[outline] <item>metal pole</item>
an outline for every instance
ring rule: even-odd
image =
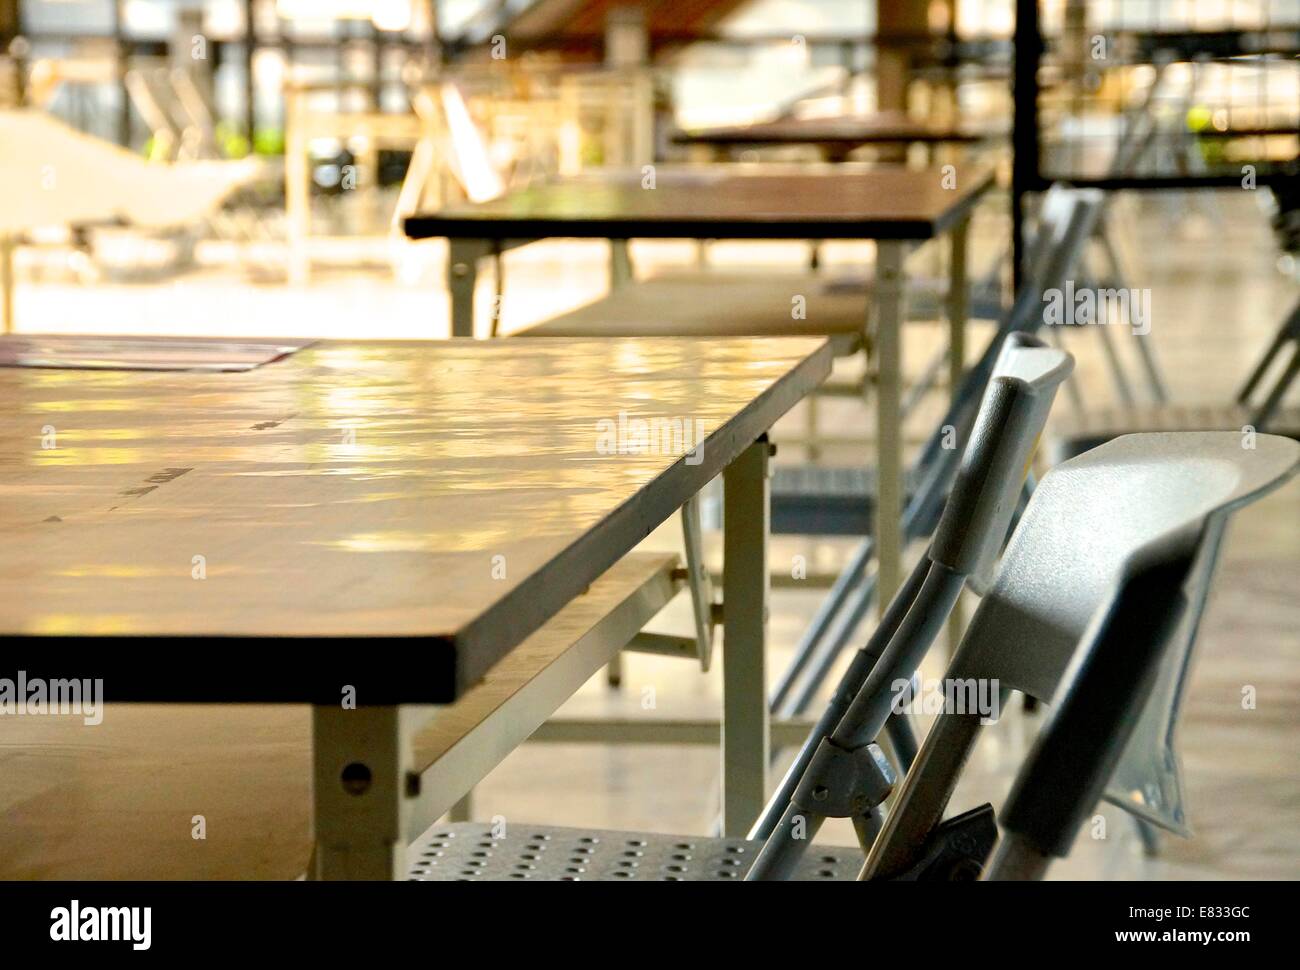
[[[255,141],[256,101],[254,67],[254,56],[257,43],[255,20],[255,0],[245,0],[244,8],[245,24],[245,32],[243,58],[243,75],[245,83],[244,127],[247,135],[250,152],[252,152]]]
[[[1025,244],[1023,228],[1025,195],[1041,187],[1042,177],[1039,167],[1038,73],[1043,47],[1038,17],[1038,0],[1016,0],[1016,21],[1014,37],[1013,98],[1013,122],[1012,135],[1013,157],[1011,200],[1014,290],[1018,293],[1023,281]]]
[[[770,444],[764,435],[724,470],[723,680],[724,684],[724,709],[722,735],[723,836],[743,836],[764,806],[769,759],[769,718],[766,681],[766,631],[768,608],[768,584],[767,545],[770,516],[768,470]]]
[[[118,143],[124,147],[129,147],[131,138],[131,101],[126,81],[130,58],[130,46],[125,31],[124,0],[113,0],[113,33],[115,56],[115,72],[119,95],[119,109],[117,121],[118,134]]]

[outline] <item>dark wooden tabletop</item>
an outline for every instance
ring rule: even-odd
[[[406,234],[413,238],[439,237],[502,240],[540,239],[549,237],[624,238],[861,239],[926,240],[940,235],[966,215],[994,181],[990,165],[973,163],[950,172],[944,167],[919,169],[890,166],[844,172],[836,168],[736,171],[736,167],[657,168],[651,177],[638,172],[584,176],[543,182],[484,203],[453,206],[440,212],[413,216],[405,221]]]
[[[826,147],[841,146],[855,147],[870,144],[971,144],[1007,136],[1010,128],[960,123],[948,124],[910,117],[902,112],[886,111],[863,115],[782,119],[758,124],[722,126],[675,133],[673,140],[680,144],[700,144],[720,146],[745,146],[806,144]]]
[[[367,703],[431,703],[452,700],[626,554],[829,374],[832,353],[824,338],[538,339],[529,342],[456,340],[421,343],[317,343],[244,372],[55,368],[50,346],[34,358],[43,367],[0,365],[0,527],[0,633],[7,634],[12,668],[35,678],[102,678],[109,700],[339,702],[341,685],[353,685]],[[616,453],[601,447],[602,425],[630,419],[688,422],[704,440],[696,461],[668,451]],[[146,363],[161,366],[156,339],[144,343]],[[204,352],[193,340],[181,348],[188,360]],[[109,363],[102,340],[96,340],[95,359]]]

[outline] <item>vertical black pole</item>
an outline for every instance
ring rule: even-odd
[[[252,153],[255,139],[256,99],[254,67],[254,57],[256,49],[255,0],[245,0],[244,9],[246,23],[245,28],[243,59],[243,71],[245,83],[244,125],[247,135],[250,152]]]
[[[1024,248],[1024,196],[1041,185],[1039,150],[1038,75],[1043,46],[1038,17],[1038,0],[1016,0],[1016,18],[1014,38],[1013,83],[1013,120],[1012,137],[1013,159],[1011,202],[1014,289],[1018,292],[1022,283]]]

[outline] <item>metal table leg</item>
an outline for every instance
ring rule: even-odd
[[[13,332],[14,322],[14,254],[16,246],[13,238],[9,236],[0,236],[0,333],[9,334]]]
[[[610,239],[609,272],[610,288],[612,292],[632,282],[634,274],[630,256],[628,239]]]
[[[768,704],[766,691],[765,656],[768,590],[767,544],[769,528],[769,443],[764,435],[744,452],[724,471],[723,679],[724,683],[724,711],[722,732],[723,834],[729,837],[743,837],[764,806],[769,756]]]
[[[949,349],[949,382],[950,400],[954,400],[961,384],[965,368],[966,343],[965,339],[968,314],[968,288],[967,263],[970,217],[966,216],[952,229],[947,307],[950,332]],[[949,618],[947,637],[950,657],[955,654],[965,623],[961,599],[955,603]]]
[[[900,585],[902,566],[902,438],[900,408],[901,386],[901,326],[905,315],[903,267],[907,245],[901,241],[880,241],[877,249],[875,350],[878,474],[875,528],[879,569],[877,608],[882,615]]]
[[[968,289],[967,266],[968,240],[970,219],[967,215],[951,231],[950,275],[946,306],[950,332],[949,347],[949,382],[950,394],[955,394],[964,372],[965,365],[966,327],[968,316]]]
[[[485,241],[476,239],[450,239],[448,259],[448,285],[451,307],[451,328],[453,337],[474,337],[474,299],[477,277],[477,264],[479,259],[488,254],[489,246]]]
[[[312,876],[317,879],[390,880],[404,876],[406,846],[404,820],[408,798],[407,781],[412,764],[409,746],[404,742],[400,708],[393,706],[361,707],[353,709],[333,705],[313,707],[313,791],[314,847]]]

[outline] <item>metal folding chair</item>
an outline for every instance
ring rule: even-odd
[[[1093,229],[1104,198],[1100,192],[1053,186],[1043,197],[1039,228],[1028,264],[1025,285],[980,359],[967,371],[944,416],[927,439],[907,476],[914,484],[904,508],[904,541],[909,543],[929,537],[938,524],[948,486],[954,476],[958,452],[943,448],[948,428],[957,428],[964,441],[1004,343],[1012,333],[1033,333],[1042,327],[1042,295],[1047,288],[1063,286]],[[874,542],[869,536],[855,549],[797,646],[793,659],[773,690],[771,705],[776,716],[787,717],[806,713],[844,647],[871,607],[875,592],[875,577],[866,571],[874,555]],[[771,832],[771,824],[751,835],[764,838]],[[859,495],[860,502],[869,507],[868,497]]]
[[[848,756],[864,770],[873,801],[863,812],[872,817],[892,786],[893,774],[873,742],[889,713],[890,685],[897,677],[910,678],[968,577],[979,586],[1001,548],[1018,501],[1022,481],[1055,392],[1073,365],[1068,355],[1024,334],[1011,334],[1003,345],[976,421],[933,546],[929,569],[919,569],[891,609],[890,633],[875,636],[858,658],[805,750],[810,759],[871,672],[874,678],[864,690],[883,712],[876,730]],[[491,826],[455,825],[436,829],[419,857],[439,865],[422,868],[420,875],[447,879],[449,873],[499,875],[608,877],[622,880],[640,875],[642,864],[659,876],[685,879],[741,877],[758,847],[742,840],[528,828],[529,837],[517,844],[521,857],[505,854],[506,839],[493,839]],[[860,866],[860,850],[825,850],[808,862],[795,850],[782,860],[781,877],[844,878]],[[596,859],[596,846],[618,845],[616,857]],[[504,871],[485,863],[502,857],[512,860]],[[547,854],[552,845],[563,845],[567,851]]]
[[[1282,402],[1300,373],[1300,302],[1296,302],[1233,401],[1218,405],[1160,405],[1148,407],[1080,411],[1062,427],[1055,455],[1062,460],[1085,452],[1120,435],[1145,432],[1230,430],[1239,431],[1247,427],[1300,439],[1300,408],[1282,408]]]
[[[1080,410],[1063,428],[1054,455],[1062,461],[1123,434],[1162,431],[1240,430],[1248,427],[1300,439],[1300,408],[1283,407],[1283,401],[1300,373],[1300,302],[1296,303],[1282,322],[1276,334],[1231,403],[1203,405],[1172,405],[1162,400],[1157,407],[1131,407],[1093,411]],[[1277,205],[1271,220],[1282,252],[1293,255],[1300,254],[1300,190],[1290,182],[1281,179],[1270,187]]]
[[[1091,810],[1109,778],[1108,798],[1147,821],[1185,833],[1182,789],[1173,738],[1180,701],[1220,542],[1230,513],[1278,486],[1298,469],[1300,444],[1283,438],[1222,432],[1136,435],[1120,438],[1051,470],[1038,486],[944,680],[953,685],[996,683],[1001,704],[1014,689],[1056,705],[1004,817],[1011,835],[993,872],[1003,875],[1039,875],[1047,857],[1068,851],[1082,814]],[[940,822],[985,714],[947,711],[939,715],[915,759],[863,870],[863,879],[951,875],[953,837],[973,813]],[[981,859],[968,855],[958,860],[960,872],[974,873]]]
[[[898,682],[910,681],[967,582],[981,590],[1007,535],[1034,448],[1046,422],[1056,391],[1074,366],[1068,353],[1047,348],[1028,334],[1009,334],[995,365],[951,491],[927,556],[918,564],[865,647],[858,651],[826,708],[751,835],[766,842],[748,879],[788,879],[826,817],[852,818],[864,851],[869,849],[880,825],[880,808],[893,780],[874,742],[889,720]]]

